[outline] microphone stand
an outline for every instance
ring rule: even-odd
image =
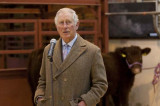
[[[51,39],[50,44],[50,48],[48,52],[48,58],[50,62],[50,67],[51,71],[50,69],[51,74],[50,78],[51,77],[50,81],[51,79],[51,106],[54,106],[53,101],[54,103],[53,94],[54,94],[53,91],[53,57],[52,59],[54,48],[56,43],[56,39]]]
[[[49,57],[50,64],[50,68],[51,70],[50,69],[51,73],[51,106],[54,106],[53,101],[53,61],[52,56],[50,59]]]

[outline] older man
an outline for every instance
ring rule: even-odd
[[[50,71],[50,62],[47,57],[47,55],[50,45],[47,45],[44,50],[42,64],[41,68],[40,73],[39,83],[35,94],[35,102],[37,102],[39,106],[51,106],[51,102],[55,106],[96,106],[96,105],[100,100],[100,98],[104,95],[108,88],[106,74],[104,65],[100,50],[98,47],[91,43],[83,39],[77,32],[77,30],[79,26],[79,22],[78,17],[75,12],[75,11],[69,8],[61,8],[57,13],[55,18],[55,22],[57,30],[60,36],[60,39],[58,40],[54,49],[53,58],[53,78],[50,77],[51,72]],[[53,91],[53,97],[51,96],[52,94],[52,89]],[[53,81],[50,80],[53,79]],[[50,83],[53,82],[53,84]]]

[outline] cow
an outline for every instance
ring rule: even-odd
[[[114,52],[110,52],[107,54],[103,54],[103,58],[106,70],[107,77],[108,81],[108,89],[106,93],[103,98],[102,103],[103,101],[103,106],[129,106],[128,102],[129,100],[129,93],[133,85],[135,77],[135,75],[141,72],[142,70],[142,56],[149,54],[151,50],[150,48],[146,48],[142,49],[138,46],[131,46],[129,47],[125,47],[117,48]]]
[[[27,72],[27,76],[28,80],[31,90],[32,94],[32,98],[33,106],[35,106],[34,101],[34,96],[36,88],[38,84],[38,80],[40,76],[39,74],[42,60],[43,52],[44,48],[39,48],[41,49],[37,49],[31,52],[31,54],[29,56],[27,70],[28,70]]]
[[[134,79],[136,74],[140,73],[142,70],[142,55],[148,55],[151,50],[150,48],[146,48],[142,49],[138,46],[132,46],[128,47],[124,47],[118,48],[113,52],[110,52],[106,54],[101,53],[103,58],[107,76],[108,84],[108,90],[102,99],[102,101],[99,105],[99,106],[103,105],[104,106],[128,106],[128,98],[130,90],[133,85]],[[44,48],[42,48],[37,50],[36,50],[31,53],[29,58],[28,69],[28,80],[31,87],[32,93],[32,98],[34,98],[34,94],[37,86],[38,85],[39,73],[40,70],[43,53]]]

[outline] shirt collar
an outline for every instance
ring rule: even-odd
[[[68,44],[71,48],[72,47],[77,38],[77,32],[73,40],[68,43],[67,46]],[[64,46],[66,44],[62,38],[62,45]]]

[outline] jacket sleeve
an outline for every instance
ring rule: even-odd
[[[45,50],[46,52],[46,48],[45,47],[43,54],[42,63],[40,71],[40,78],[39,79],[37,88],[35,92],[34,101],[36,104],[36,100],[38,96],[44,96],[45,94],[44,93],[46,86],[46,72],[45,68],[46,70],[45,65],[45,60],[47,59],[45,59],[47,56]]]
[[[91,76],[92,83],[91,88],[86,94],[81,95],[81,97],[85,102],[87,105],[88,106],[93,106],[99,102],[100,102],[100,98],[105,94],[108,88],[108,84],[107,80],[106,71],[104,66],[103,59],[101,54],[101,50],[99,48],[95,53],[93,57],[92,63]]]

